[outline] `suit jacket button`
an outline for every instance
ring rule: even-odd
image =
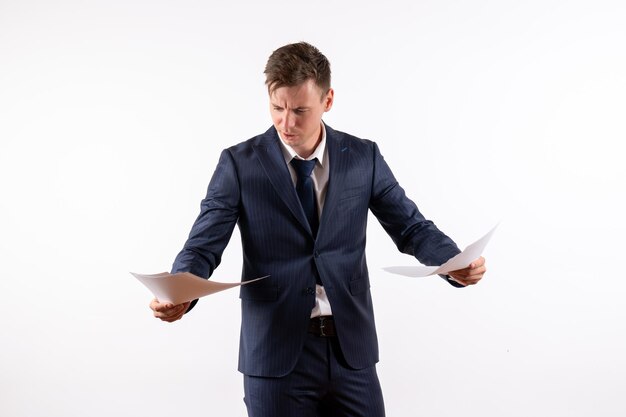
[[[309,286],[306,290],[306,292],[308,295],[312,295],[316,293],[315,292],[314,288],[310,287]]]
[[[318,251],[315,251],[314,253],[314,257],[317,258],[320,256]]]

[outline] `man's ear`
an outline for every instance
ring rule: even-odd
[[[323,99],[324,103],[324,111],[327,112],[331,109],[334,101],[334,89],[330,88]]]

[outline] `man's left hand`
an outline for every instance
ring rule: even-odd
[[[461,269],[449,272],[448,274],[451,278],[453,280],[464,286],[473,285],[477,283],[481,280],[486,270],[485,264],[485,260],[482,256],[474,261],[466,268]]]
[[[187,302],[177,305],[172,304],[174,303],[164,302],[160,302],[158,299],[154,298],[151,302],[149,306],[153,313],[154,317],[167,322],[173,322],[181,319],[189,308],[191,302]]]

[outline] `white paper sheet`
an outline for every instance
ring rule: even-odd
[[[165,272],[157,274],[139,274],[130,272],[134,276],[150,290],[159,301],[164,302],[170,302],[176,305],[231,288],[248,284],[268,277],[270,275],[242,282],[230,283],[223,283],[201,278],[188,272],[172,274]]]
[[[468,267],[470,263],[480,257],[498,226],[497,225],[480,239],[466,247],[466,249],[443,264],[439,266],[392,266],[382,268],[388,272],[409,277],[424,277],[437,274],[446,274],[449,272]]]

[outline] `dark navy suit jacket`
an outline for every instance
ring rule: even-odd
[[[302,349],[315,296],[316,275],[321,279],[331,305],[340,345],[348,365],[357,369],[373,366],[378,360],[378,347],[365,253],[367,217],[370,209],[401,251],[414,256],[425,265],[439,265],[458,253],[458,247],[430,221],[425,219],[397,182],[374,142],[357,138],[326,126],[328,156],[330,167],[327,193],[316,240],[313,236],[299,201],[283,155],[275,128],[223,151],[188,239],[173,265],[173,272],[188,271],[202,277],[209,277],[218,265],[236,223],[240,229],[243,252],[242,280],[271,274],[267,279],[240,288],[242,316],[239,363],[239,370],[246,375],[278,377],[288,374],[294,367]]]

